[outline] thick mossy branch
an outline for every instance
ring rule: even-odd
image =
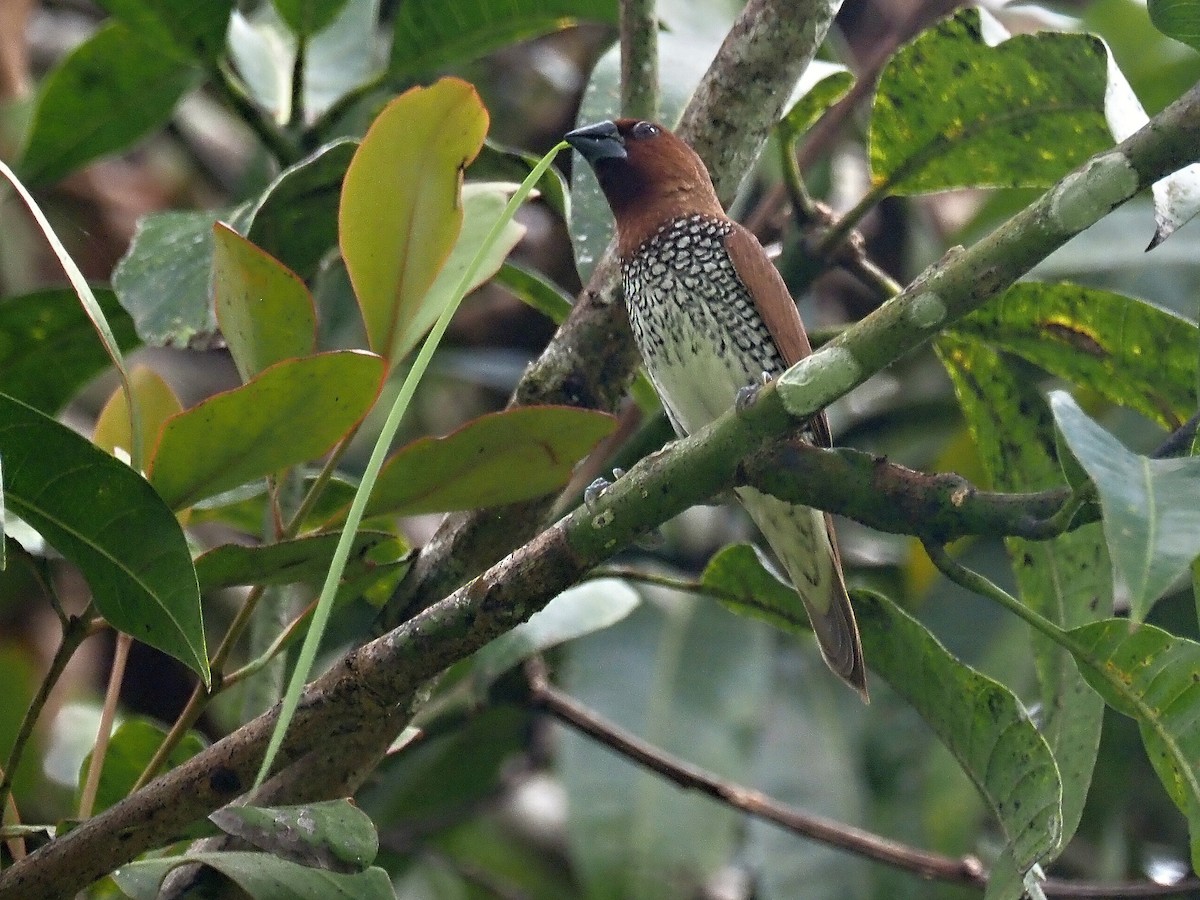
[[[1052,539],[1064,530],[1053,518],[1072,495],[1067,487],[1024,495],[983,491],[955,473],[928,474],[892,463],[875,455],[848,449],[825,450],[790,440],[750,455],[739,469],[739,480],[779,497],[815,506],[856,520],[882,532],[913,535],[944,543],[966,536],[1013,536],[1036,540]],[[1073,528],[1095,519],[1095,515],[1078,515],[1069,523]]]

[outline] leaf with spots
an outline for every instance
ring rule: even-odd
[[[1110,292],[1076,285],[1021,282],[953,326],[955,333],[1017,355],[1066,380],[1094,391],[1112,402],[1134,409],[1168,429],[1176,428],[1196,409],[1197,327],[1192,322],[1143,301]]]
[[[1047,186],[1113,142],[1105,117],[1108,53],[1101,39],[1085,34],[1041,33],[1007,38],[999,24],[976,9],[966,9],[934,26],[896,53],[881,74],[870,127],[870,158],[873,182],[886,183],[893,194],[911,194],[971,186]]]
[[[1061,829],[1061,783],[1053,754],[1018,699],[1005,686],[977,672],[950,654],[923,625],[884,597],[869,591],[854,591],[853,599],[862,637],[864,653],[872,669],[917,710],[958,761],[996,817],[1006,838],[1006,857],[1023,873],[1056,847]]]
[[[1072,651],[1090,685],[1115,709],[1137,720],[1146,752],[1169,795],[1189,821],[1192,866],[1200,871],[1200,716],[1195,715],[1200,703],[1200,644],[1145,624],[1131,630],[1128,620],[1109,619],[1077,628],[1068,633],[1075,646]]]
[[[215,247],[212,278],[216,316],[240,376],[245,382],[277,362],[313,354],[316,348],[317,314],[313,299],[306,285],[281,262],[222,223],[216,223],[213,230]]]
[[[1053,422],[1046,400],[1028,380],[1020,378],[1003,357],[982,340],[953,333],[941,336],[934,346],[947,369],[980,458],[993,489],[1011,492],[1035,491],[1061,486],[1063,478],[1055,443]],[[1022,602],[1062,628],[1076,627],[1112,613],[1112,573],[1101,524],[1095,522],[1047,541],[1005,540]],[[1079,824],[1095,768],[1104,710],[1103,700],[1088,687],[1069,652],[1039,633],[1032,633],[1032,652],[1040,689],[1041,712],[1040,729],[1056,758],[1063,787],[1063,829],[1058,852],[1072,838]]]

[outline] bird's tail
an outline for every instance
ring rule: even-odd
[[[750,488],[737,489],[738,497],[787,572],[802,601],[817,638],[823,658],[831,670],[867,699],[866,672],[858,629],[846,588],[832,524],[827,513],[784,501]]]

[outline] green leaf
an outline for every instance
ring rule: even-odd
[[[220,220],[278,259],[304,279],[313,278],[321,261],[336,246],[336,213],[342,179],[356,144],[350,140],[331,143],[283,172],[253,201],[224,211],[169,211],[150,214],[140,219],[133,240],[114,271],[113,284],[122,305],[133,318],[139,334],[148,344],[186,346],[202,349],[211,343],[217,328],[210,288],[214,257],[213,225]]]
[[[454,297],[460,281],[493,227],[501,217],[518,184],[468,183],[462,187],[461,196],[463,223],[450,254],[405,329],[406,339],[396,347],[396,360],[407,354],[430,328]],[[510,219],[490,246],[468,286],[469,293],[487,281],[500,268],[507,256],[525,234],[525,227]]]
[[[1200,6],[1193,0],[1148,0],[1147,7],[1150,20],[1157,29],[1168,36],[1188,45],[1194,49],[1200,50]]]
[[[99,813],[126,797],[166,737],[166,730],[146,717],[131,717],[121,723],[111,737],[99,780],[94,810]],[[170,769],[182,764],[207,746],[205,739],[197,731],[188,731],[168,755],[164,768]],[[81,765],[77,789],[81,788],[90,765],[91,753],[87,753]]]
[[[10,298],[0,302],[0,383],[8,395],[48,414],[55,415],[89,381],[111,363],[77,297],[71,289],[55,288]],[[132,323],[110,290],[95,289],[95,295],[122,351],[136,348],[139,342]],[[46,365],[47,359],[53,359],[53,365]]]
[[[21,174],[28,184],[42,184],[56,180],[100,156],[126,148],[167,120],[180,98],[199,83],[199,70],[168,55],[152,51],[123,24],[113,23],[101,27],[93,36],[74,50],[48,75],[42,87],[21,165]]]
[[[796,591],[771,572],[760,551],[750,544],[734,544],[724,548],[711,558],[701,577],[701,583],[725,606],[736,613],[759,619],[783,630],[795,633],[811,633],[812,629],[807,615]]]
[[[522,182],[540,161],[541,156],[516,148],[506,146],[488,138],[468,173],[472,180],[483,182]],[[557,167],[551,167],[541,176],[535,187],[541,199],[552,211],[565,220],[570,219],[569,188],[564,177]]]
[[[264,807],[229,805],[210,814],[209,819],[225,832],[275,856],[301,864],[344,873],[365,871],[374,861],[378,850],[378,836],[371,819],[348,800],[340,799],[294,806]]]
[[[225,38],[235,0],[207,0],[199,5],[192,0],[100,0],[100,5],[126,26],[147,48],[208,64],[215,63],[225,48]]]
[[[1068,634],[1080,645],[1075,655],[1088,682],[1111,706],[1138,722],[1147,753],[1168,794],[1188,819],[1193,867],[1200,868],[1200,718],[1195,714],[1200,700],[1200,644],[1175,636],[1146,623],[1133,629],[1126,620],[1111,619],[1076,628]]]
[[[229,349],[244,382],[276,363],[312,354],[316,348],[317,320],[315,304],[305,284],[289,268],[221,222],[214,226],[215,251],[213,265],[213,282],[216,316]]]
[[[916,709],[958,761],[987,802],[1002,828],[1014,863],[1023,873],[1058,845],[1061,826],[1061,786],[1053,754],[1018,700],[1007,688],[956,660],[920,623],[882,596],[868,591],[854,591],[853,598],[863,640],[864,652],[873,669]]]
[[[1019,355],[1055,375],[1094,391],[1114,403],[1132,408],[1166,428],[1176,428],[1196,409],[1196,325],[1170,312],[1131,297],[1077,285],[1021,282],[953,326],[954,332]]]
[[[229,220],[232,216],[211,212],[167,211],[147,215],[140,219],[128,250],[118,263],[113,274],[113,287],[122,305],[132,318],[139,336],[150,346],[181,346],[202,350],[212,343],[217,326],[210,290],[213,250],[213,226],[220,219]]]
[[[64,426],[16,400],[0,395],[0,454],[5,464],[7,507],[80,568],[88,582],[98,609],[112,626],[175,657],[201,675],[206,683],[209,677],[198,588],[187,544],[178,521],[142,476]]]
[[[565,649],[564,690],[597,712],[665,751],[737,782],[748,779],[771,676],[771,631],[760,623],[737,617],[706,599],[653,589],[634,612],[614,626],[570,643]],[[611,897],[698,896],[713,874],[729,864],[741,841],[742,821],[732,810],[696,793],[680,791],[658,776],[576,733],[563,732],[558,767],[569,797],[567,833],[573,866],[586,896]]]
[[[792,144],[805,134],[824,114],[827,110],[848,93],[854,82],[854,75],[845,68],[816,60],[809,69],[814,69],[820,64],[835,70],[822,77],[798,99],[786,113],[779,123],[779,128],[782,139]]]
[[[613,0],[511,0],[501,5],[480,0],[405,0],[395,16],[390,68],[392,75],[414,75],[474,59],[500,47],[564,28],[581,20],[600,21],[615,25],[618,17],[617,3]]]
[[[378,28],[380,0],[344,0],[339,11],[327,25],[307,38],[302,97],[305,123],[312,123],[349,90],[381,75],[386,51]],[[292,77],[298,41],[294,32],[281,18],[275,6],[269,3],[243,6],[233,14],[228,37],[230,58],[256,102],[282,125],[292,117]],[[323,129],[317,140],[332,136],[345,123],[333,123],[333,130]],[[288,0],[303,3],[309,0]]]
[[[615,420],[607,414],[568,407],[534,406],[511,409],[479,417],[443,438],[426,437],[410,443],[395,453],[384,467],[367,507],[367,516],[388,513],[408,514],[496,506],[541,496],[566,484],[576,463],[615,427]]]
[[[332,22],[309,40],[304,81],[304,110],[310,122],[322,115],[351,90],[378,79],[381,84],[386,63],[388,34],[379,28],[381,0],[348,0]],[[337,134],[345,131],[346,122],[330,123]],[[352,130],[359,133],[363,127],[355,125]]]
[[[564,643],[612,626],[630,614],[642,600],[627,582],[614,578],[603,578],[584,582],[561,593],[526,621],[488,644],[472,656],[470,678],[476,697],[484,697],[488,688],[501,675],[532,656]]]
[[[1051,436],[1056,434],[1047,404],[1031,383],[1018,377],[995,351],[972,338],[944,334],[935,345],[950,374],[982,462],[994,488],[1008,492],[1037,491],[1061,485],[1061,474]],[[1011,538],[1006,541],[1022,602],[1062,628],[1074,627],[1110,614],[1113,605],[1111,568],[1101,526],[1096,522],[1047,541],[1037,542]],[[1032,636],[1035,665],[1041,690],[1041,731],[1055,755],[1063,787],[1063,827],[1059,850],[1068,843],[1078,827],[1095,767],[1103,716],[1104,702],[1087,685],[1067,650],[1036,632]]]
[[[565,320],[573,305],[573,300],[555,284],[539,272],[511,262],[505,262],[497,272],[494,280],[496,284],[502,286],[527,305],[549,318],[554,324],[559,325]]]
[[[323,533],[261,546],[221,545],[203,553],[194,561],[201,592],[239,585],[281,585],[322,580],[328,568],[338,537],[337,533]],[[359,576],[385,561],[398,561],[406,556],[408,549],[401,539],[389,532],[361,531],[356,535],[345,580]]]
[[[995,47],[987,46],[980,11],[968,8],[928,30],[894,56],[881,73],[871,124],[870,155],[873,181],[888,182],[892,193],[909,194],[969,186],[1046,186],[1112,143],[1105,119],[1108,55],[1101,39],[1089,35],[1045,32],[1012,37]]]
[[[1100,498],[1105,536],[1112,559],[1115,581],[1128,595],[1131,619],[1142,622],[1154,603],[1200,554],[1200,458],[1156,460],[1136,455],[1082,412],[1070,395],[1058,390],[1050,395],[1055,420],[1071,451],[1091,476]]]
[[[459,196],[462,172],[479,151],[489,119],[473,87],[460,79],[444,78],[428,88],[412,88],[388,104],[374,121],[347,170],[341,196],[339,231],[341,248],[367,328],[370,347],[393,363],[418,340],[441,309],[428,313],[424,299],[455,244],[463,219]],[[417,329],[412,323],[419,318],[425,327]]]
[[[306,37],[321,31],[335,19],[346,5],[347,0],[272,0],[274,6],[282,19],[296,35]]]
[[[337,214],[342,184],[348,166],[358,145],[356,141],[342,139],[321,147],[303,160],[281,172],[259,196],[249,214],[249,230],[244,232],[250,241],[277,259],[306,281],[314,276],[322,259],[337,245]]]
[[[323,455],[368,412],[378,393],[384,369],[381,358],[361,351],[341,351],[288,360],[272,366],[241,387],[213,396],[167,421],[150,467],[150,480],[168,505],[180,509],[210,496]]]
[[[184,865],[199,864],[218,870],[253,898],[287,898],[291,900],[396,900],[387,872],[377,866],[357,874],[339,874],[293,863],[265,853],[247,852],[199,852],[183,855],[131,862],[115,871],[111,876],[123,892],[135,900],[154,900],[158,895],[163,880],[172,869]]]

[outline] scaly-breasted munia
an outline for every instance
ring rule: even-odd
[[[739,389],[758,382],[763,373],[777,375],[812,351],[795,305],[783,281],[754,235],[725,215],[705,165],[689,146],[661,125],[646,121],[622,119],[578,128],[565,138],[591,165],[615,217],[625,300],[632,330],[650,378],[677,433],[686,434],[701,429],[730,408]],[[847,593],[830,516],[826,513],[772,497],[752,488],[740,487],[735,492],[787,572],[803,602],[828,666],[865,697],[865,667],[856,622]],[[812,418],[806,437],[824,447],[831,443],[824,412]]]

